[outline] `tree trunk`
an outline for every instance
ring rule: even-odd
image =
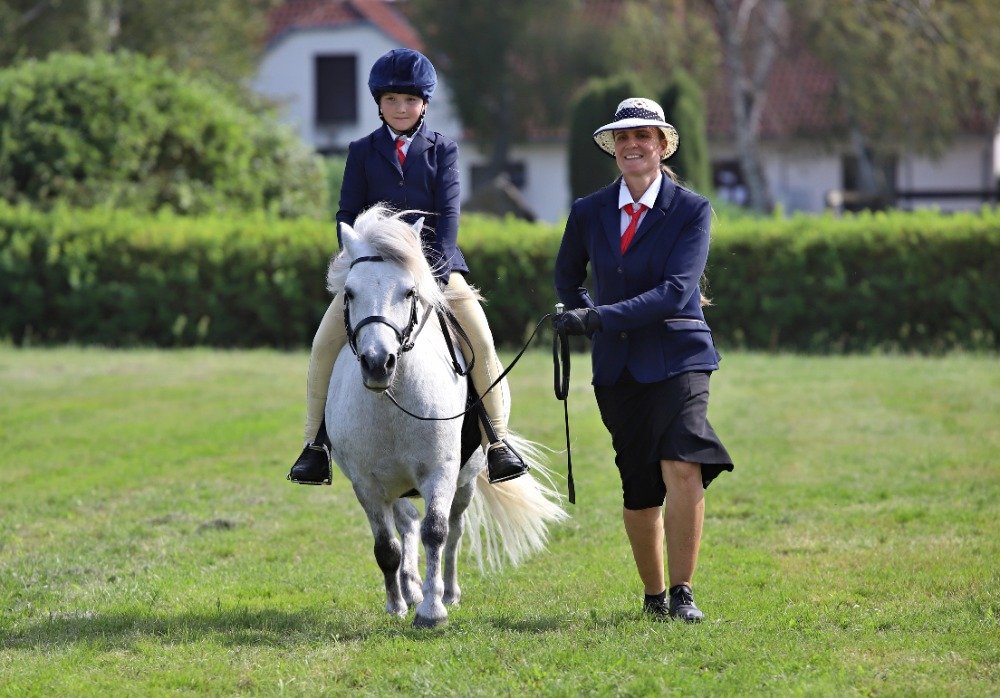
[[[713,0],[718,19],[731,104],[735,139],[741,170],[747,186],[750,207],[760,212],[770,212],[774,205],[758,149],[761,119],[766,101],[766,86],[770,71],[777,54],[781,25],[784,19],[784,4],[779,0]],[[758,7],[762,26],[752,46],[748,33],[751,16]],[[752,61],[748,71],[748,60]],[[752,59],[744,59],[751,54]]]

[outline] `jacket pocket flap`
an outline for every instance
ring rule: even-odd
[[[706,321],[691,318],[673,318],[662,321],[664,328],[671,331],[678,331],[682,330],[689,331],[701,330],[702,331],[708,331],[709,327]]]

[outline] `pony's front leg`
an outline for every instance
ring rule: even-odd
[[[406,615],[408,608],[401,591],[399,572],[402,556],[400,541],[395,536],[392,506],[359,493],[359,488],[354,488],[368,517],[374,539],[374,553],[377,563],[383,574],[386,593],[386,611],[390,614],[402,617]]]
[[[422,602],[418,605],[413,625],[417,627],[433,627],[447,622],[447,611],[443,603],[444,584],[441,571],[442,553],[449,531],[448,517],[455,492],[455,482],[453,476],[448,482],[443,478],[438,478],[437,487],[430,488],[433,493],[430,498],[425,498],[427,502],[425,515],[421,527],[421,537],[425,551],[426,563]]]
[[[409,607],[413,607],[422,601],[421,580],[419,573],[419,531],[420,521],[418,509],[408,499],[398,499],[394,505],[395,522],[402,541],[402,558],[400,568],[400,581],[404,598]]]

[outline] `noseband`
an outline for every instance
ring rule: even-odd
[[[413,348],[416,336],[422,328],[432,308],[428,308],[418,326],[417,303],[417,298],[415,294],[412,298],[408,323],[405,327],[401,328],[389,318],[381,315],[374,315],[366,317],[352,327],[350,316],[349,300],[345,294],[344,299],[344,319],[348,343],[354,355],[358,356],[357,343],[357,333],[367,325],[377,323],[385,325],[393,331],[399,343],[399,352],[407,352]],[[362,262],[386,262],[382,256],[362,256],[352,261],[351,268],[355,265]]]

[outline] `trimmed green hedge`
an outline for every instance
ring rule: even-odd
[[[58,209],[48,213],[0,204],[0,337],[18,344],[77,342],[87,344],[181,346],[185,345],[306,347],[326,306],[325,267],[337,244],[332,223],[305,219],[152,217],[123,212]],[[997,350],[1000,320],[1000,212],[980,214],[890,213],[844,217],[716,220],[705,290],[714,305],[705,311],[720,347],[820,352],[862,351],[874,348],[934,352],[957,348]],[[562,232],[561,226],[464,215],[460,242],[472,269],[471,279],[489,300],[486,308],[497,343],[515,346],[553,305],[552,266]]]

